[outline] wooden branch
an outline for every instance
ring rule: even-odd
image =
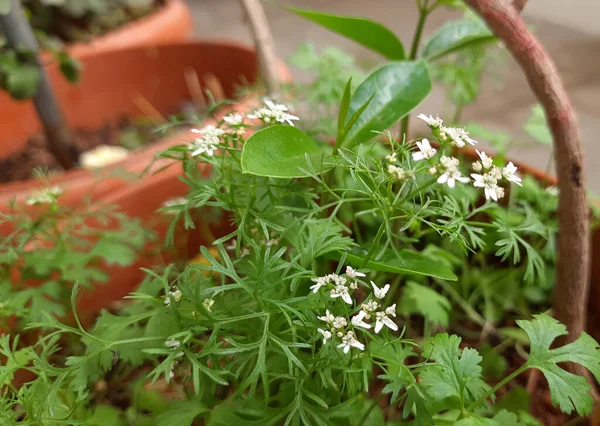
[[[553,312],[557,319],[567,326],[568,333],[567,342],[575,340],[585,328],[589,287],[589,234],[588,207],[584,182],[582,154],[575,115],[555,66],[547,53],[525,25],[514,6],[504,0],[466,0],[470,7],[480,15],[498,38],[500,38],[524,72],[531,88],[544,109],[549,127],[553,135],[554,153],[560,194],[558,211],[559,231],[557,239],[558,254]],[[579,374],[586,369],[576,369]]]
[[[527,2],[527,0],[513,0],[513,6],[519,14],[522,10],[523,10]]]
[[[266,85],[267,91],[270,95],[276,94],[279,90],[279,84],[277,68],[277,60],[274,40],[269,25],[268,21],[260,0],[240,0],[248,18],[255,44],[255,46],[259,59],[260,68]]]

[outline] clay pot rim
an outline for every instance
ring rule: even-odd
[[[121,161],[97,170],[75,169],[64,172],[58,172],[49,179],[48,185],[58,185],[65,184],[70,189],[89,185],[90,178],[99,181],[119,169],[126,169],[130,171],[139,172],[143,171],[150,162],[156,153],[172,146],[184,143],[192,139],[189,128],[184,128],[170,136],[162,138],[151,144],[132,151],[132,155]],[[152,45],[130,45],[108,50],[97,51],[89,50],[78,57],[83,63],[89,58],[107,57],[124,55],[132,51],[140,51],[169,49],[175,46],[185,48],[195,48],[199,46],[208,46],[255,54],[255,50],[250,46],[238,41],[216,38],[214,39],[192,40],[156,43]],[[2,203],[13,199],[19,202],[28,196],[32,190],[44,186],[40,180],[35,178],[0,184],[0,199]],[[291,82],[291,75],[284,62],[280,59],[278,71],[282,82]],[[59,63],[49,63],[46,68],[59,67]],[[245,100],[241,99],[239,103],[233,104],[238,106],[243,105]],[[178,2],[181,0],[168,0]],[[138,167],[134,167],[137,163]]]

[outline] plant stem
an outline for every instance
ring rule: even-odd
[[[418,52],[423,31],[426,19],[430,11],[428,8],[428,0],[423,0],[423,4],[418,3],[419,11],[419,17],[417,25],[413,39],[409,56],[409,60],[413,60],[417,58]],[[409,126],[410,114],[407,114],[402,120],[401,125],[400,136],[408,134]]]
[[[501,388],[511,381],[523,372],[528,369],[527,364],[525,364],[506,377],[487,392],[485,396],[481,398],[467,407],[467,411],[470,412],[477,406],[484,402],[488,398]]]
[[[72,152],[73,143],[71,133],[65,121],[60,107],[53,90],[49,79],[39,60],[39,46],[23,10],[20,0],[11,0],[10,11],[7,15],[0,15],[0,27],[9,46],[16,52],[25,49],[33,54],[35,65],[39,74],[38,88],[33,100],[39,118],[43,126],[47,139],[49,150],[63,168],[68,169],[74,167],[74,160]]]
[[[378,397],[377,398],[373,400],[371,404],[367,410],[363,415],[357,425],[358,426],[363,426],[365,423],[368,417],[372,411],[378,404],[384,395],[383,393],[380,393]]]

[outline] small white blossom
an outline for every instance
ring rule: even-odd
[[[469,178],[462,176],[458,168],[459,160],[453,157],[441,156],[440,161],[441,167],[438,168],[438,170],[441,174],[438,179],[436,183],[443,184],[447,184],[450,188],[454,188],[456,180],[463,183],[469,182]]]
[[[63,189],[57,186],[54,186],[36,191],[26,199],[26,204],[28,205],[49,204],[53,204],[63,192]]]
[[[389,164],[387,168],[388,173],[392,175],[395,179],[399,180],[403,180],[407,178],[410,174],[403,169],[397,166],[390,164]]]
[[[438,127],[442,126],[443,122],[439,117],[439,116],[434,117],[430,115],[428,116],[422,113],[416,117],[424,121],[432,128],[438,128]]]
[[[360,310],[354,317],[353,316],[351,322],[353,326],[357,327],[361,327],[366,329],[370,329],[371,325],[363,321],[368,315],[364,310]]]
[[[473,185],[475,187],[479,187],[484,188],[484,191],[486,199],[493,199],[494,201],[498,201],[498,189],[497,180],[492,173],[486,173],[482,175],[480,174],[471,174],[471,176],[474,180]]]
[[[478,142],[469,137],[469,133],[462,128],[444,127],[443,125],[440,129],[440,136],[442,140],[446,141],[450,139],[452,143],[456,146],[460,148],[464,147],[467,143],[471,145],[477,144]]]
[[[350,283],[349,288],[353,290],[354,290],[358,289],[359,285],[358,282],[354,281]]]
[[[317,330],[323,337],[323,344],[326,344],[327,340],[332,338],[332,334],[330,331],[321,329],[322,328],[318,328]]]
[[[332,289],[330,293],[330,297],[333,298],[341,297],[344,302],[348,304],[352,304],[352,300],[349,293],[348,289],[345,285],[339,284]]]
[[[244,115],[231,113],[223,117],[223,121],[232,126],[238,126],[242,124],[243,124],[243,116]]]
[[[395,152],[390,155],[387,155],[385,158],[387,162],[391,163],[395,163],[397,160],[397,152],[396,154]]]
[[[396,317],[396,304],[393,304],[385,309],[385,313],[390,316]]]
[[[335,317],[332,323],[334,329],[342,329],[347,326],[347,321],[345,317],[337,316],[339,317]]]
[[[414,161],[419,161],[425,159],[429,159],[434,157],[437,151],[435,148],[431,147],[429,140],[425,138],[419,142],[417,140],[416,144],[419,150],[419,152],[412,153],[412,157]]]
[[[93,149],[82,153],[80,157],[80,164],[82,168],[90,170],[91,169],[95,169],[103,167],[122,161],[129,156],[129,151],[123,147],[119,146],[104,145],[100,145]]]
[[[386,312],[377,312],[376,315],[376,322],[374,330],[376,334],[380,332],[384,325],[391,329],[392,330],[397,331],[399,327],[395,324],[393,320],[391,320]]]
[[[493,159],[490,157],[483,151],[476,150],[476,152],[480,158],[483,169],[488,169],[492,167],[493,163]]]
[[[432,175],[433,175],[437,173],[437,168],[433,166],[429,169],[429,173]]]
[[[365,274],[354,269],[350,266],[347,266],[346,269],[346,275],[350,278],[364,277],[366,276]]]
[[[503,168],[502,172],[502,176],[507,180],[510,182],[513,182],[520,186],[522,186],[522,179],[519,177],[515,175],[517,168],[511,161],[507,166]]]
[[[293,120],[298,120],[300,119],[296,116],[289,114],[287,106],[280,104],[276,104],[270,100],[264,100],[265,106],[256,110],[253,114],[249,114],[247,118],[254,119],[260,119],[269,124],[276,122],[282,123],[286,123],[294,127]]]
[[[169,348],[170,349],[176,349],[180,347],[181,346],[181,342],[175,339],[169,339],[164,341],[165,346]]]
[[[559,190],[557,186],[550,186],[546,188],[546,192],[554,196],[558,196],[559,194]]]
[[[320,320],[325,322],[329,325],[332,325],[335,319],[335,316],[331,314],[329,310],[326,310],[326,315],[324,316],[316,317]]]
[[[182,294],[180,290],[176,287],[174,287],[174,290],[169,292],[165,297],[164,304],[169,307],[172,301],[176,303],[180,301]]]
[[[475,161],[477,162],[473,162],[472,165],[473,170],[477,172],[481,172],[483,168],[483,167],[480,161]]]
[[[348,331],[346,335],[342,337],[342,343],[336,347],[341,348],[343,348],[343,352],[347,354],[350,350],[352,346],[362,351],[364,350],[365,346],[361,343],[356,340],[353,331]]]
[[[373,287],[373,291],[374,295],[376,298],[381,299],[385,297],[390,288],[390,284],[384,284],[386,285],[381,288],[379,288],[372,280],[371,283]]]
[[[191,156],[197,156],[205,153],[209,156],[213,156],[220,142],[220,138],[225,134],[225,130],[217,128],[213,125],[209,125],[202,129],[192,129],[191,131],[202,135],[202,136],[194,140],[190,145]]]
[[[361,306],[362,310],[368,313],[373,312],[379,307],[379,303],[377,301],[373,300],[368,300],[370,301],[364,302]]]
[[[215,303],[214,299],[210,298],[207,298],[202,302],[203,306],[208,312],[212,312],[212,308]]]

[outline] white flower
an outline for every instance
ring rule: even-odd
[[[180,301],[182,294],[180,290],[176,287],[174,287],[174,290],[169,292],[165,297],[164,304],[169,307],[172,301],[176,303]]]
[[[442,156],[440,160],[442,172],[437,181],[437,183],[442,184],[446,183],[450,188],[454,188],[456,180],[464,183],[469,182],[469,178],[462,176],[458,168],[459,160],[453,157]]]
[[[437,128],[441,126],[442,126],[443,122],[437,115],[434,119],[431,115],[428,116],[424,114],[421,113],[416,117],[424,121],[432,128]]]
[[[559,190],[557,186],[550,186],[546,188],[546,192],[554,196],[558,196],[559,194]]]
[[[395,317],[396,317],[396,304],[394,304],[385,309],[385,313],[388,315]]]
[[[330,297],[333,298],[341,297],[344,302],[348,304],[352,304],[352,300],[349,293],[348,289],[349,288],[342,284],[338,284],[332,289],[330,293]]]
[[[499,188],[497,184],[497,179],[490,173],[486,173],[482,175],[480,174],[471,174],[471,176],[474,180],[473,185],[475,187],[483,187],[486,199],[493,199],[494,201],[498,201],[498,193],[497,189]]]
[[[171,349],[176,349],[180,347],[181,346],[181,342],[175,339],[167,339],[169,340],[165,340],[164,345]]]
[[[207,298],[202,302],[203,306],[208,312],[212,312],[212,308],[215,302],[214,299],[210,298]]]
[[[395,163],[397,160],[397,152],[396,154],[395,152],[390,155],[387,155],[385,158],[387,162],[391,163]]]
[[[323,337],[323,344],[326,344],[327,340],[332,338],[332,334],[330,331],[321,329],[322,328],[318,328],[317,330]]]
[[[420,152],[414,152],[412,155],[414,161],[419,161],[425,159],[429,159],[436,155],[437,150],[435,148],[431,147],[430,142],[425,137],[421,142],[415,142]]]
[[[213,156],[220,141],[220,137],[224,135],[225,131],[214,126],[215,125],[210,125],[200,130],[196,129],[192,129],[191,131],[202,135],[202,136],[194,140],[190,145],[191,156],[196,156],[205,153],[209,156]]]
[[[235,114],[231,113],[223,117],[223,121],[232,126],[238,126],[242,124],[243,124],[243,119],[244,117],[240,114]]]
[[[353,290],[356,290],[357,289],[359,285],[358,286],[358,282],[354,281],[350,283],[349,288]]]
[[[332,323],[332,324],[335,329],[341,329],[347,326],[347,321],[345,317],[337,316],[339,317],[335,317]]]
[[[320,277],[316,278],[312,278],[311,280],[317,284],[310,286],[310,289],[315,293],[322,287],[328,284],[326,277]]]
[[[445,141],[449,138],[455,146],[460,148],[464,147],[467,143],[473,145],[477,144],[477,142],[469,137],[469,133],[462,128],[458,128],[446,127],[442,126],[440,129],[440,137]]]
[[[522,179],[514,174],[517,170],[517,168],[511,161],[507,166],[503,168],[502,173],[503,177],[510,182],[513,182],[521,186],[522,186]]]
[[[376,315],[376,322],[375,327],[374,329],[376,334],[380,332],[384,325],[393,330],[396,331],[398,330],[398,326],[389,318],[387,313],[385,312],[377,312]]]
[[[397,166],[390,164],[389,164],[387,168],[388,173],[390,173],[395,179],[400,180],[404,180],[407,176],[407,172],[403,169]]]
[[[482,171],[483,167],[480,161],[477,161],[472,163],[472,167],[474,171],[478,172]]]
[[[482,165],[484,169],[489,169],[493,164],[493,159],[490,157],[483,151],[476,150],[476,152],[480,158],[481,162]]]
[[[366,329],[370,329],[371,325],[362,321],[366,318],[367,314],[364,310],[360,310],[354,317],[353,316],[351,322],[353,326],[357,327],[361,327]]]
[[[63,189],[57,186],[54,186],[36,191],[26,199],[26,204],[28,205],[49,204],[53,204],[63,192]]]
[[[266,106],[258,109],[252,114],[248,114],[248,118],[253,119],[260,119],[269,124],[275,122],[286,123],[292,126],[294,125],[292,120],[300,120],[297,116],[292,115],[288,113],[288,109],[285,105],[281,104],[276,104],[268,99],[264,101]]]
[[[377,301],[373,300],[368,300],[370,301],[365,302],[361,305],[361,309],[367,313],[375,311],[379,306],[379,304]]]
[[[326,310],[326,315],[324,316],[316,317],[320,320],[325,322],[329,325],[332,325],[335,319],[335,317],[331,314],[329,310]]]
[[[364,350],[365,346],[361,343],[356,340],[353,331],[348,331],[346,335],[342,337],[342,343],[336,347],[341,348],[343,348],[343,352],[347,354],[350,350],[352,346],[362,351]]]
[[[429,173],[432,175],[433,175],[437,173],[437,168],[433,166],[429,169]]]
[[[95,169],[103,167],[122,161],[129,156],[129,151],[123,147],[119,146],[100,145],[93,149],[82,153],[80,157],[80,166],[85,169]]]
[[[390,288],[390,284],[384,284],[386,285],[381,288],[377,287],[377,286],[372,280],[371,283],[373,287],[373,292],[375,297],[379,299],[381,299],[385,297]]]

